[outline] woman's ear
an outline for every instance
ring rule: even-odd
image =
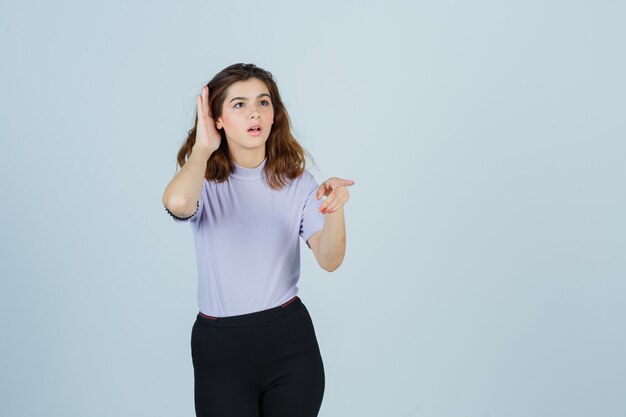
[[[222,125],[221,118],[218,118],[215,122],[216,127],[218,130],[222,128]]]

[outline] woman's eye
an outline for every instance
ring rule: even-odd
[[[267,103],[265,104],[263,105],[265,106],[269,106],[271,103],[267,100],[261,100],[261,103]],[[233,107],[237,108],[239,104],[245,104],[242,102],[237,102]]]

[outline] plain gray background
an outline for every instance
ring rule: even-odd
[[[190,350],[191,327],[197,311],[195,254],[190,226],[174,223],[162,207],[161,196],[176,170],[175,155],[194,118],[196,94],[215,73],[234,62],[254,63],[274,73],[300,143],[313,155],[317,166],[308,166],[319,182],[333,176],[356,180],[345,208],[348,247],[344,264],[334,273],[323,272],[302,240],[301,296],[313,318],[325,366],[326,386],[320,417],[369,416],[471,417],[626,416],[625,250],[626,246],[626,144],[626,6],[620,1],[322,2],[127,2],[39,1],[3,2],[0,11],[2,57],[1,140],[2,239],[0,245],[1,303],[0,414],[4,416],[193,416],[193,372]]]

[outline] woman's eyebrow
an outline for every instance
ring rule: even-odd
[[[245,97],[235,97],[230,100],[230,102],[231,102],[238,99],[241,100],[247,101],[249,99]],[[257,98],[259,98],[265,96],[269,97],[271,100],[271,96],[269,94],[265,93],[262,93],[257,96]]]

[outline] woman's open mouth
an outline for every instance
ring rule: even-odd
[[[256,126],[258,127],[255,127],[248,129],[249,134],[252,136],[258,136],[261,134],[261,130],[262,130],[260,126]]]

